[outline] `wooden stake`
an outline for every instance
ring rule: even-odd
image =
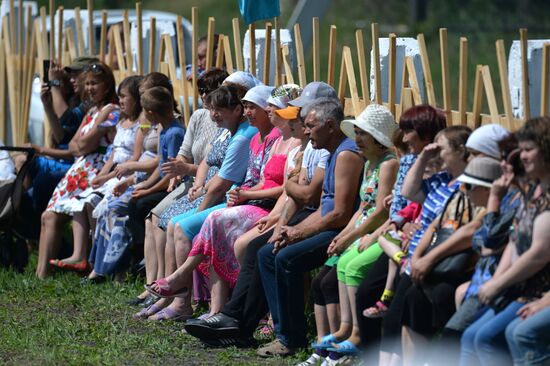
[[[522,88],[523,110],[523,117],[526,122],[530,117],[530,104],[529,89],[528,66],[528,51],[527,28],[521,28],[520,31],[521,58],[522,78]]]
[[[99,58],[101,62],[105,63],[105,51],[106,47],[107,29],[107,11],[103,9],[102,14],[101,32],[100,35],[100,46],[99,53],[100,57]]]
[[[82,57],[85,53],[84,45],[84,41],[80,11],[80,7],[76,7],[74,10],[75,14],[75,22],[77,39],[78,51],[78,55]]]
[[[409,109],[415,106],[414,102],[413,93],[412,89],[409,87],[404,87],[406,88],[402,88],[401,95],[400,107],[401,113],[402,114]]]
[[[467,109],[467,84],[468,80],[467,78],[468,68],[467,64],[468,60],[468,42],[465,37],[461,37],[460,41],[459,82],[459,98],[458,102],[459,112],[460,124],[465,125],[467,124],[466,107]]]
[[[232,21],[233,32],[233,36],[235,52],[235,57],[236,65],[238,70],[242,71],[244,70],[243,51],[242,53],[241,37],[239,23],[239,19],[237,18],[233,18]]]
[[[382,100],[381,79],[380,66],[379,41],[378,23],[371,23],[372,41],[373,58],[374,66],[374,70],[375,92],[375,100],[377,104],[382,105],[383,101]]]
[[[66,38],[70,56],[71,57],[71,61],[78,57],[76,49],[75,41],[73,31],[71,27],[67,27],[66,30],[65,38]],[[69,64],[69,62],[66,63]]]
[[[207,70],[212,67],[213,63],[214,53],[214,46],[215,24],[215,18],[211,17],[209,17],[208,22],[207,42],[206,65],[206,70]]]
[[[221,33],[218,38],[217,52],[216,59],[215,67],[220,68],[223,66],[224,62],[225,51],[224,47],[225,41],[224,43],[225,36]]]
[[[123,51],[123,45],[120,33],[120,25],[117,24],[113,26],[113,32],[111,33],[114,39],[116,58],[117,56],[117,61],[120,72],[122,78],[126,76],[126,69],[124,56]]]
[[[447,32],[447,28],[440,28],[439,32],[440,36],[440,51],[441,59],[443,92],[444,106],[444,110],[447,119],[447,123],[450,125],[452,121],[452,116],[451,112],[452,108],[451,99],[451,90],[449,70],[448,59]]]
[[[292,68],[290,62],[290,53],[289,48],[287,44],[283,45],[282,50],[283,63],[285,71],[286,83],[293,84],[294,84],[294,78],[292,72]],[[301,83],[300,86],[302,86]]]
[[[329,42],[328,68],[327,77],[327,83],[330,85],[334,85],[334,80],[336,60],[336,43],[337,29],[335,25],[331,25],[330,29]]]
[[[274,17],[275,33],[275,87],[280,86],[282,83],[281,73],[282,55],[280,29],[279,21],[279,17]]]
[[[156,50],[156,18],[154,17],[150,17],[149,36],[150,36],[149,51],[149,63],[148,68],[149,72],[151,72],[155,71],[155,57],[157,53],[155,52]]]
[[[4,41],[3,37],[9,37],[5,34],[2,34],[0,48],[0,121],[4,121],[0,125],[0,139],[5,143],[7,142],[6,135],[6,99],[6,91],[7,87],[6,82],[6,57],[4,49]],[[7,18],[8,17],[4,16],[2,21],[7,23]]]
[[[363,33],[361,29],[358,29],[355,34],[356,38],[356,46],[358,54],[358,62],[360,77],[362,96],[366,106],[370,104],[369,80],[369,76],[367,72],[366,59],[365,53]]]
[[[272,24],[268,22],[265,27],[265,38],[264,53],[263,76],[263,82],[266,86],[270,84],[270,71],[271,49],[271,40],[272,28]]]
[[[164,44],[165,52],[166,52],[165,57],[163,57],[162,61],[168,60],[169,76],[174,86],[177,82],[177,77],[175,57],[171,38],[169,34],[164,34],[160,42]]]
[[[249,26],[249,43],[250,47],[249,51],[250,53],[249,55],[250,59],[249,72],[255,77],[257,72],[256,67],[256,44],[255,29],[255,25],[256,24],[252,23]]]
[[[483,69],[482,65],[477,65],[476,68],[474,87],[474,95],[472,111],[473,116],[472,125],[469,127],[477,128],[481,125],[481,112],[483,97],[483,82],[482,69]]]
[[[94,35],[93,14],[93,0],[87,0],[88,20],[88,37],[89,45],[88,54],[91,56],[95,55],[95,45]]]
[[[186,76],[186,67],[187,63],[185,51],[184,35],[183,31],[182,22],[182,17],[178,15],[176,28],[178,48],[178,58],[181,71],[181,87],[183,98],[183,112],[184,120],[186,127],[189,123],[190,116],[189,105],[189,101],[188,84]]]
[[[343,47],[343,55],[345,64],[345,68],[349,85],[352,102],[354,110],[354,115],[358,116],[362,111],[360,100],[357,87],[352,57],[351,50],[349,47]]]
[[[409,77],[409,81],[412,91],[415,105],[419,105],[423,103],[420,92],[418,80],[417,76],[416,71],[412,57],[408,56],[405,59],[406,66],[408,70]]]
[[[49,58],[53,60],[54,59],[56,54],[55,51],[55,4],[54,0],[50,0],[49,3],[50,9],[49,7],[50,15],[50,22],[49,53]],[[13,48],[13,43],[12,46]]]
[[[10,0],[9,3],[9,23],[10,31],[9,36],[10,44],[14,47],[15,47],[16,41],[16,34],[15,9],[14,0]],[[6,31],[5,33],[5,37],[8,37],[8,33]],[[50,5],[51,3],[54,0],[50,0]]]
[[[197,77],[197,52],[198,30],[198,7],[192,7],[192,82],[193,100],[192,105],[193,107],[193,111],[197,110],[198,102]]]
[[[26,33],[31,36],[27,38],[26,63],[25,91],[24,94],[23,109],[22,126],[23,142],[26,141],[28,133],[28,123],[30,111],[30,107],[32,82],[35,68],[35,63],[36,45],[36,41],[39,37],[39,22],[32,23],[32,10],[30,6],[28,8],[27,20],[28,28],[32,28]]]
[[[313,48],[312,47],[313,57],[313,81],[320,81],[320,46],[319,23],[319,17],[313,17],[312,20]]]
[[[23,0],[19,0],[18,10],[19,22],[18,43],[18,47],[17,49],[19,54],[22,55],[24,52],[23,46],[24,30],[24,13]],[[29,23],[29,27],[32,29],[31,25]],[[29,41],[28,39],[27,42]]]
[[[297,64],[299,84],[302,88],[307,84],[305,64],[304,50],[301,35],[301,31],[300,26],[298,23],[294,25],[294,34],[296,50]],[[288,70],[286,72],[288,75]]]
[[[42,37],[41,38],[41,44],[40,51],[42,60],[44,59],[48,59],[49,57],[48,37],[47,26],[46,13],[46,9],[43,5],[40,9],[41,32]]]
[[[388,87],[388,102],[390,111],[395,117],[396,91],[396,35],[390,32],[389,37],[389,58]]]
[[[229,38],[229,36],[224,36],[223,40],[223,45],[224,55],[225,57],[226,69],[230,74],[234,72],[234,67],[231,50],[231,44]]]
[[[497,58],[501,88],[502,95],[504,108],[506,116],[506,126],[510,131],[513,126],[513,114],[511,98],[508,76],[507,63],[503,40],[498,40],[496,43]]]
[[[548,100],[549,92],[548,88],[549,84],[549,65],[550,47],[550,43],[545,43],[543,46],[542,60],[541,81],[541,113],[540,111],[541,116],[547,116],[549,111],[548,104]]]
[[[499,115],[497,103],[493,85],[489,66],[485,65],[482,68],[482,74],[485,91],[487,98],[489,108],[491,117],[494,123],[500,123],[500,115]]]
[[[142,10],[142,6],[141,2],[136,2],[136,10],[137,32],[137,71],[138,75],[144,75],[143,54],[143,29]]]
[[[428,104],[434,107],[437,105],[435,95],[430,65],[425,41],[423,33],[417,36],[417,40],[419,44],[423,71],[428,100]]]
[[[342,59],[340,65],[340,70],[338,88],[338,98],[343,106],[345,107],[345,93],[347,85],[347,77],[346,66],[343,55],[343,51],[342,53]]]
[[[125,47],[124,47],[126,58],[126,69],[128,75],[133,75],[133,58],[130,35],[131,34],[130,29],[130,25],[128,11],[126,8],[123,15],[123,31],[124,43]]]

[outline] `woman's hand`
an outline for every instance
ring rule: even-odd
[[[43,83],[41,87],[40,96],[40,98],[45,108],[46,107],[52,107],[53,105],[53,101],[52,96],[51,89],[49,85],[45,83]]]
[[[544,302],[545,298],[542,298],[528,303],[523,306],[517,311],[517,315],[524,319],[533,315],[550,306],[548,302],[549,301],[545,301]]]
[[[206,191],[202,185],[197,186],[193,185],[188,191],[188,199],[191,201],[193,201],[201,196],[206,193]]]
[[[377,241],[377,239],[376,237],[369,234],[367,234],[362,237],[361,236],[360,242],[358,247],[358,251],[361,252],[369,248],[373,243]]]
[[[97,176],[95,177],[94,177],[91,183],[92,188],[96,189],[100,187],[104,184],[106,180],[105,176]]]
[[[189,174],[189,169],[188,164],[181,160],[177,158],[173,158],[169,157],[167,162],[163,163],[160,168],[161,172],[166,176],[172,178],[176,176],[185,176]]]
[[[168,189],[167,187],[167,192],[171,192],[178,186],[178,182],[180,182],[181,178],[180,176],[177,176],[170,179]]]
[[[425,146],[422,151],[420,155],[424,161],[428,161],[430,160],[438,157],[440,149],[438,143],[434,142]]]
[[[329,246],[327,250],[327,253],[329,256],[338,255],[342,253],[345,250],[353,243],[354,239],[354,238],[349,235],[337,235],[333,240]]]
[[[128,180],[124,180],[116,185],[113,189],[113,192],[114,196],[118,197],[120,196],[129,188],[130,184]]]
[[[130,167],[132,166],[132,162],[127,162],[123,163],[117,164],[114,170],[115,173],[117,178],[121,179],[122,177],[127,176],[133,173],[135,171]]]
[[[150,193],[149,189],[141,188],[134,190],[131,194],[133,199],[137,199],[149,195]]]
[[[425,257],[420,258],[416,259],[413,258],[411,265],[411,278],[414,283],[418,285],[422,284],[427,276],[430,272],[434,264],[429,259]]]
[[[259,233],[262,233],[277,223],[278,219],[278,217],[272,217],[269,215],[258,220],[257,225],[256,223]]]
[[[230,190],[227,194],[228,198],[227,199],[227,205],[228,207],[235,206],[247,200],[247,191],[239,187],[236,188],[232,190]]]
[[[383,207],[387,210],[389,210],[393,200],[393,195],[391,194],[387,196],[386,196],[383,201]]]
[[[490,194],[500,200],[505,196],[508,191],[510,185],[514,178],[514,174],[510,164],[505,163],[503,166],[510,165],[510,169],[503,168],[503,174],[497,179],[493,182],[491,187]]]
[[[478,293],[478,297],[482,303],[487,304],[501,292],[501,289],[497,282],[496,282],[494,278],[493,278],[481,286]]]

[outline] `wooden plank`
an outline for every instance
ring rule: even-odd
[[[126,71],[128,75],[133,75],[133,58],[130,35],[131,34],[128,10],[126,9],[123,14],[123,29],[124,47],[126,58]]]
[[[44,59],[48,59],[49,57],[48,37],[47,26],[46,13],[46,9],[43,5],[40,9],[41,31],[41,44],[40,51],[42,60]]]
[[[67,40],[67,43],[71,60],[71,61],[78,57],[73,31],[72,27],[67,27],[65,31],[66,32],[65,36]]]
[[[473,116],[472,123],[469,127],[477,128],[480,126],[481,120],[481,112],[483,97],[483,90],[482,65],[477,65],[476,68],[474,86],[474,93],[472,111]]]
[[[450,78],[448,56],[447,32],[447,28],[440,28],[439,32],[440,38],[440,46],[441,64],[442,76],[443,94],[444,104],[443,109],[446,115],[447,120],[451,120],[451,111],[452,107],[451,98],[451,91]]]
[[[16,28],[15,13],[15,9],[14,0],[10,0],[9,3],[9,21],[10,33],[5,32],[5,38],[6,36],[7,38],[9,34],[9,39],[11,47],[15,47],[16,41]],[[53,0],[50,0],[50,9],[54,9],[53,8],[51,4],[52,4]],[[10,55],[5,55],[8,56]],[[51,14],[51,10],[50,11]]]
[[[313,81],[320,81],[320,46],[319,23],[319,17],[312,17],[312,28],[313,40],[312,44],[313,62]]]
[[[223,39],[223,47],[225,59],[226,67],[226,69],[230,74],[234,72],[234,67],[231,49],[231,44],[229,38],[229,36],[225,36]]]
[[[107,65],[112,69],[114,69],[115,50],[115,43],[113,34],[114,30],[112,27],[112,31],[108,33],[108,46]]]
[[[267,22],[265,26],[265,36],[264,53],[263,72],[263,76],[262,80],[265,85],[270,85],[270,71],[271,49],[271,45],[272,23]]]
[[[389,58],[388,81],[388,103],[390,112],[395,116],[396,114],[395,110],[396,98],[396,35],[393,33],[389,33]]]
[[[371,26],[372,44],[374,73],[375,89],[375,102],[381,105],[383,101],[382,100],[381,80],[380,65],[379,40],[378,23],[372,23]]]
[[[93,16],[93,0],[87,0],[88,20],[88,39],[89,43],[88,48],[88,55],[92,56],[95,55],[94,33]]]
[[[8,31],[8,24],[7,17],[5,16],[2,23],[4,37],[3,38],[3,44],[5,57],[8,89],[8,97],[10,116],[10,121],[12,132],[14,136],[13,141],[16,142],[15,135],[17,131],[17,114],[18,110],[17,108],[18,102],[16,98],[19,94],[18,86],[16,84],[16,65],[17,59],[12,52],[12,48]]]
[[[338,88],[338,93],[337,91],[338,98],[342,104],[343,106],[345,103],[345,93],[347,85],[347,78],[346,65],[344,61],[343,52],[342,53],[342,59],[340,65],[340,70]]]
[[[362,97],[367,106],[370,102],[369,81],[370,80],[369,76],[367,72],[367,67],[365,51],[363,33],[361,29],[358,29],[355,34],[356,38],[356,46],[358,54],[358,62],[360,77]]]
[[[25,84],[25,88],[23,104],[24,106],[23,110],[22,125],[24,138],[23,142],[27,141],[28,131],[28,123],[30,112],[31,94],[34,72],[35,74],[35,57],[37,46],[36,40],[40,37],[38,20],[33,23],[32,18],[32,10],[30,6],[28,7],[27,20],[28,28],[30,28],[31,34],[27,39],[27,43],[26,64],[25,70],[26,70]]]
[[[513,114],[510,89],[508,78],[507,60],[503,40],[497,40],[496,44],[497,58],[499,73],[504,109],[506,116],[507,124],[504,126],[510,130],[512,128],[513,120]]]
[[[292,71],[292,69],[290,61],[290,53],[289,48],[287,44],[284,44],[282,48],[283,63],[285,71],[286,83],[293,84],[295,83]],[[300,86],[302,86],[301,83]]]
[[[296,51],[298,73],[299,85],[303,88],[307,83],[304,52],[300,26],[298,23],[294,25],[294,35]],[[288,70],[286,72],[288,75]]]
[[[186,67],[187,63],[186,59],[185,48],[184,36],[182,22],[182,17],[178,15],[177,20],[176,31],[178,47],[178,59],[180,67],[181,73],[181,79],[179,82],[183,97],[183,103],[182,108],[184,120],[186,126],[189,124],[190,114],[189,108],[188,87],[187,88],[188,83],[186,77]]]
[[[208,17],[207,43],[206,64],[205,68],[206,70],[212,67],[213,63],[214,53],[214,48],[215,22],[215,18],[213,17]]]
[[[6,97],[6,91],[7,87],[6,80],[6,57],[4,47],[4,40],[3,38],[8,36],[5,34],[3,34],[0,38],[2,42],[0,45],[0,139],[5,143],[7,143],[6,136]],[[3,23],[7,22],[7,18],[5,15],[2,19]],[[4,26],[0,31],[2,33],[3,33]]]
[[[424,77],[428,102],[428,104],[434,107],[437,106],[434,88],[429,59],[425,41],[423,34],[418,34],[417,39],[419,45],[421,57],[421,61],[423,70]]]
[[[85,53],[84,46],[84,39],[82,26],[82,22],[80,12],[80,7],[76,7],[74,10],[75,16],[75,24],[77,40],[78,50],[78,55],[82,57]]]
[[[250,46],[249,53],[250,62],[249,67],[249,71],[252,75],[256,76],[257,71],[256,66],[256,49],[255,24],[253,23],[249,25],[249,44]]]
[[[149,42],[150,40],[149,47],[149,62],[148,69],[149,73],[155,71],[155,59],[157,54],[156,51],[156,18],[154,17],[150,17],[149,36]]]
[[[223,66],[224,62],[225,51],[224,46],[224,41],[225,35],[221,34],[219,34],[218,40],[217,51],[215,67],[217,68],[221,68]]]
[[[520,31],[521,60],[522,78],[522,89],[523,111],[524,111],[523,118],[526,122],[530,117],[530,102],[529,89],[528,66],[528,54],[527,56],[528,49],[527,28],[521,28]]]
[[[235,52],[235,59],[237,70],[244,71],[244,64],[242,48],[241,40],[241,36],[239,22],[239,18],[233,18],[232,21],[233,33],[233,37]]]
[[[105,63],[105,51],[106,47],[107,29],[107,11],[103,9],[102,14],[102,19],[100,37],[100,41],[99,58],[101,62]]]
[[[282,85],[281,70],[282,62],[281,43],[279,17],[274,17],[275,35],[275,87]]]
[[[336,52],[337,54],[336,45],[337,29],[335,25],[331,25],[330,29],[329,38],[329,49],[328,60],[327,81],[328,85],[334,85],[335,68],[336,62]]]
[[[412,91],[415,105],[419,105],[423,103],[420,91],[417,75],[412,57],[408,56],[405,59],[406,66],[408,70],[409,77],[409,81]]]
[[[497,103],[493,85],[489,66],[485,65],[482,68],[482,74],[484,87],[487,98],[489,108],[491,117],[493,121],[500,121],[500,115],[499,115]]]
[[[142,7],[142,3],[137,1],[136,6],[136,11],[137,33],[137,75],[144,75],[143,54],[143,30]]]
[[[550,47],[550,43],[545,43],[543,46],[542,60],[541,79],[541,107],[540,116],[548,116],[549,107],[548,105],[549,87],[548,89],[549,83],[549,67]]]
[[[467,124],[466,117],[467,101],[468,69],[467,62],[468,64],[468,40],[464,37],[460,37],[459,72],[459,94],[458,107],[460,118],[460,124],[465,125]]]
[[[65,7],[61,6],[58,9],[58,26],[57,33],[56,33],[58,37],[57,40],[57,60],[60,65],[63,65],[62,54],[63,56],[63,37],[64,19],[63,21],[64,13],[64,8]]]
[[[123,79],[126,75],[126,69],[124,56],[123,52],[122,41],[120,31],[120,25],[117,24],[113,26],[113,30],[112,34],[115,45],[115,52],[117,59],[118,66],[122,77]]]
[[[347,74],[347,78],[350,90],[350,94],[352,102],[354,109],[354,115],[357,116],[361,113],[362,109],[358,92],[355,75],[355,71],[354,69],[351,51],[350,47],[343,47],[343,59],[345,63],[345,69]]]
[[[53,60],[54,59],[56,54],[55,51],[55,18],[55,4],[54,0],[50,0],[49,3],[49,15],[50,19],[49,48],[49,58]]]
[[[162,37],[164,41],[164,44],[166,52],[165,58],[161,61],[165,61],[167,59],[169,74],[171,80],[173,85],[177,85],[177,76],[175,56],[171,38],[169,34],[164,34]]]
[[[193,111],[197,110],[198,104],[198,100],[197,79],[196,74],[197,76],[197,53],[198,31],[198,7],[192,7],[192,90],[193,96],[192,101]]]
[[[412,89],[409,87],[404,87],[406,88],[402,88],[401,95],[400,108],[401,112],[400,114],[404,113],[406,111],[411,108],[415,106],[414,102],[413,93]]]
[[[18,19],[19,17],[18,26],[18,46],[17,50],[20,55],[23,55],[24,51],[23,47],[24,27],[24,13],[23,0],[19,0],[18,9]]]

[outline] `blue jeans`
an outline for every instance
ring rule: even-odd
[[[307,343],[307,328],[304,310],[304,297],[303,274],[323,265],[327,258],[327,248],[331,241],[339,233],[335,231],[324,231],[299,242],[292,244],[273,254],[273,245],[269,244],[263,247],[258,251],[257,258],[260,274],[270,311],[274,319],[274,323],[279,324],[276,328],[277,338],[288,347],[304,347]]]
[[[466,329],[461,338],[461,349],[460,366],[489,365],[510,365],[512,362],[506,343],[505,332],[507,325],[516,318],[516,312],[524,303],[512,302],[503,310],[497,314],[493,309],[489,309],[475,322]]]
[[[543,365],[550,361],[550,307],[548,307],[526,319],[516,318],[506,329],[506,337],[515,365]]]

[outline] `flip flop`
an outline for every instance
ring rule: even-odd
[[[311,346],[314,349],[321,349],[325,350],[332,346],[333,344],[338,343],[338,341],[334,336],[333,334],[329,334],[324,336],[323,336],[320,342],[316,343],[312,343]]]
[[[138,320],[143,319],[147,319],[148,317],[153,315],[157,313],[163,309],[161,308],[155,304],[153,304],[148,307],[141,310],[137,313],[132,316],[133,319]]]
[[[85,259],[75,262],[66,262],[62,260],[58,259],[51,259],[50,261],[49,259],[49,264],[53,266],[61,269],[79,272],[83,272],[89,270],[90,266],[87,260]]]
[[[186,287],[184,287],[174,291],[170,289],[170,287],[166,278],[162,278],[154,281],[150,284],[145,285],[145,289],[150,293],[156,296],[163,298],[169,298],[188,295],[189,289]],[[153,289],[153,285],[158,285],[158,290]]]
[[[344,341],[336,344],[334,346],[327,349],[328,351],[337,353],[345,355],[354,355],[359,354],[359,350],[356,346],[356,345],[351,342],[347,340]]]
[[[150,316],[156,316],[156,318],[152,319],[154,318],[149,317],[148,320],[155,321],[185,321],[189,319],[193,316],[193,312],[180,314],[174,310],[169,307],[167,307],[152,315]]]
[[[387,305],[380,301],[377,301],[375,305],[376,306],[370,307],[368,308],[363,311],[363,315],[368,318],[374,319],[384,317],[388,311],[389,310]]]

